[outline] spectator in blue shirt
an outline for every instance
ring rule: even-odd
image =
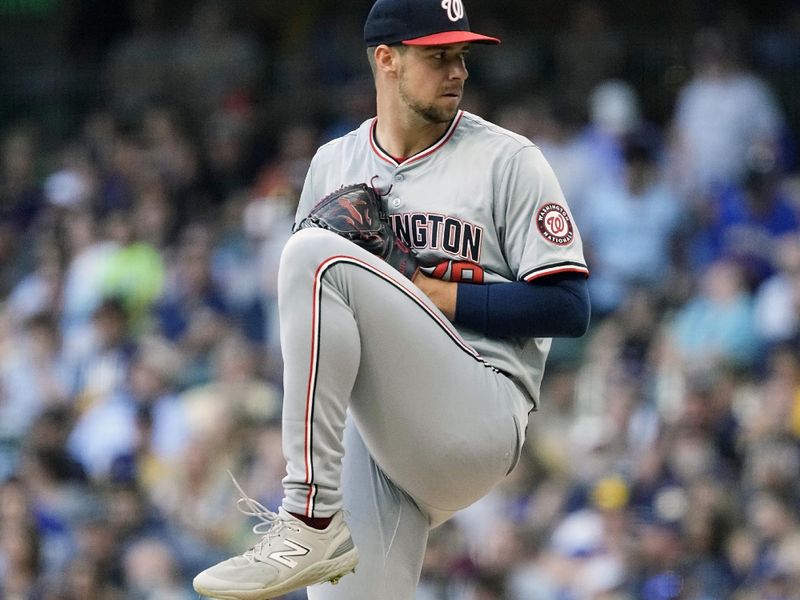
[[[800,222],[796,210],[780,185],[780,177],[776,155],[765,148],[752,148],[743,184],[729,187],[718,196],[715,209],[715,215],[706,234],[711,259],[726,258],[736,260],[744,269],[746,280],[751,289],[758,287],[764,280],[775,272],[777,252],[781,238],[800,233]]]
[[[581,227],[587,242],[592,273],[589,283],[594,315],[607,314],[617,309],[634,286],[649,284],[658,286],[670,264],[670,246],[679,223],[680,207],[670,189],[659,180],[656,162],[656,151],[653,142],[643,136],[634,136],[627,140],[624,149],[624,177],[619,184],[607,183],[588,194]]]

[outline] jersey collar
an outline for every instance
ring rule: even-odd
[[[423,159],[429,156],[445,145],[453,135],[463,115],[463,110],[459,110],[448,128],[440,138],[429,147],[401,161],[397,160],[380,147],[377,141],[375,131],[376,131],[377,117],[374,117],[370,125],[369,138],[370,144],[373,151],[380,159],[396,167],[401,165],[405,166]]]

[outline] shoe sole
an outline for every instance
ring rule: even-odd
[[[201,595],[220,600],[266,600],[280,596],[295,590],[315,584],[329,582],[335,586],[343,576],[355,571],[359,558],[357,551],[353,549],[352,551],[334,559],[323,561],[310,565],[293,576],[271,587],[251,590],[219,589],[211,590],[194,581],[194,590]]]

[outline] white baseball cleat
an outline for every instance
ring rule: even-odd
[[[300,588],[328,581],[335,584],[344,576],[355,569],[359,557],[341,511],[337,512],[325,530],[312,529],[280,507],[277,515],[243,493],[239,502],[240,510],[246,514],[256,516],[263,521],[253,528],[255,533],[264,533],[262,539],[252,548],[242,555],[231,558],[215,565],[198,574],[193,581],[194,589],[200,594],[221,600],[264,600],[277,597]],[[250,510],[240,508],[243,502]]]

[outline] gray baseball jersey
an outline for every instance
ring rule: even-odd
[[[465,111],[460,111],[445,134],[432,146],[400,163],[380,148],[375,137],[376,118],[364,122],[358,129],[321,147],[311,163],[297,212],[297,219],[306,216],[316,201],[345,184],[368,182],[385,194],[395,234],[417,251],[423,264],[437,264],[427,272],[448,280],[485,283],[527,280],[563,272],[588,273],[583,254],[581,238],[554,173],[538,148],[529,140]],[[550,342],[550,338],[487,338],[471,330],[456,326],[461,336],[491,364],[521,384],[535,407]]]

